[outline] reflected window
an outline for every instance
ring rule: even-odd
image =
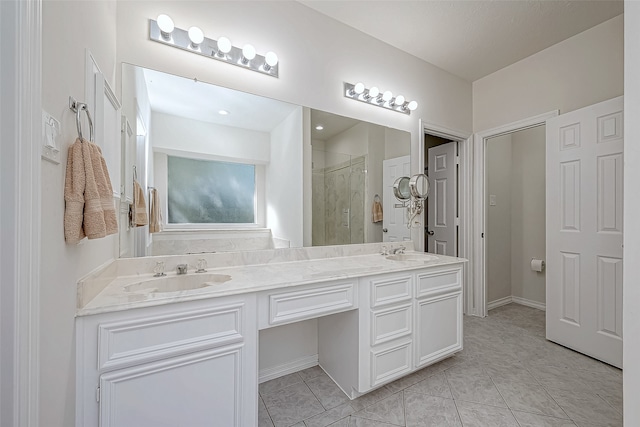
[[[235,163],[168,156],[168,182],[168,224],[256,224],[256,176],[255,165],[249,164]]]

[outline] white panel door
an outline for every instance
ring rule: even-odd
[[[393,185],[396,179],[403,176],[410,177],[410,156],[403,156],[397,158],[389,159],[383,161],[383,242],[389,242],[402,241],[411,239],[410,230],[407,226],[408,221],[406,208],[398,208],[394,206],[400,203],[395,197],[393,191]]]
[[[427,202],[428,206],[427,219],[427,251],[433,253],[452,256],[457,256],[456,221],[456,205],[457,201],[456,192],[457,185],[456,180],[456,142],[451,142],[428,149],[428,175],[430,186],[430,192]]]
[[[622,367],[622,260],[623,228],[622,219],[623,199],[623,98],[619,97],[547,120],[546,127],[546,235],[547,257],[546,294],[546,334],[548,339],[618,367]]]

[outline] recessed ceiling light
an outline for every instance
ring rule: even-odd
[[[220,110],[219,109],[218,114],[223,115],[228,115],[230,114],[229,111],[225,110]]]
[[[317,125],[315,128],[315,129],[320,131],[324,129],[325,128],[321,125]]]

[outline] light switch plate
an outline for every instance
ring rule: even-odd
[[[496,195],[490,195],[489,198],[489,205],[492,206],[496,206]]]
[[[58,147],[57,139],[60,133],[60,122],[43,109],[42,116],[42,133],[43,143],[41,155],[42,158],[55,164],[60,164],[60,151]]]

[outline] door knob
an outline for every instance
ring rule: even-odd
[[[430,236],[433,236],[434,235],[434,231],[432,230],[425,229],[426,233]]]
[[[388,230],[387,228],[383,228],[383,230],[381,230],[385,233],[389,231]]]

